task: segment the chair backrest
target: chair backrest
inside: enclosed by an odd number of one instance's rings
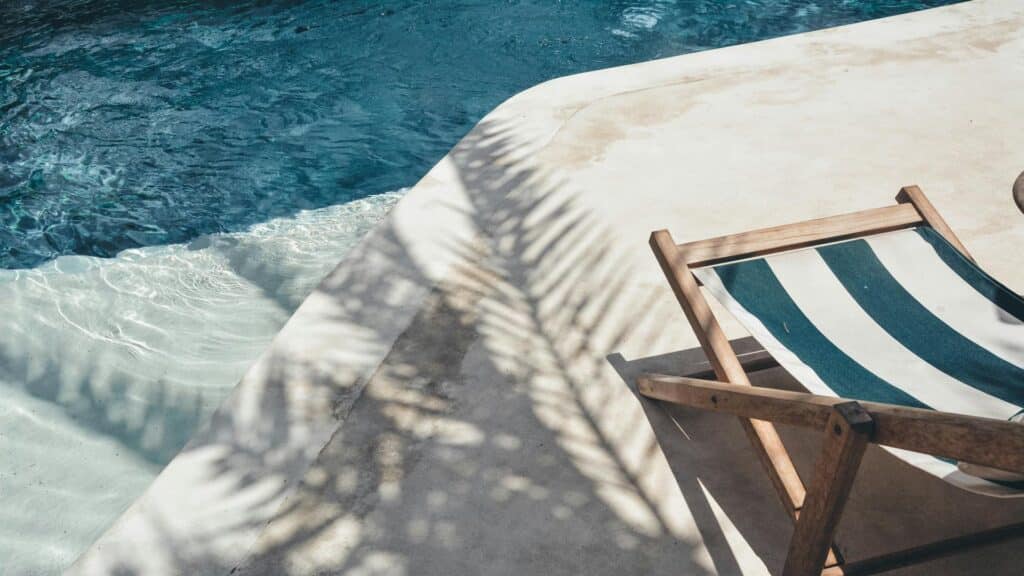
[[[701,282],[747,329],[773,357],[810,391],[821,394],[1006,420],[1024,407],[1024,300],[980,270],[917,187],[903,189],[895,206],[683,244],[667,244],[663,235],[654,246],[676,292],[713,363],[725,368],[738,366],[734,354],[698,290],[684,286],[691,277]],[[895,450],[902,459],[962,487],[989,494],[1021,494],[1016,488],[998,485],[959,473],[954,463],[924,455]]]
[[[696,277],[794,378],[810,391],[817,394],[1006,420],[1024,409],[1024,299],[983,272],[930,227],[919,227],[695,269]],[[957,474],[954,464],[928,456],[905,453],[903,459],[938,476],[980,492],[1003,492],[1005,488]]]
[[[681,244],[677,244],[666,229],[651,233],[650,245],[677,299],[684,311],[718,379],[739,384],[749,384],[746,374],[733,349],[700,291],[697,279],[692,272],[693,268],[846,239],[923,225],[932,226],[969,260],[971,256],[918,186],[905,186],[896,195],[897,205],[758,230]]]
[[[1007,420],[1024,407],[1024,300],[968,261],[931,228],[921,227],[701,268],[694,272],[709,291],[795,376],[814,393]]]

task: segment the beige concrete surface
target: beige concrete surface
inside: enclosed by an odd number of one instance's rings
[[[650,230],[667,227],[682,241],[891,203],[901,184],[920,184],[983,266],[1020,292],[1024,285],[1024,219],[1011,202],[1011,184],[1024,165],[1024,3],[1014,0],[976,1],[867,23],[560,79],[523,92],[496,109],[455,147],[306,301],[217,414],[133,507],[68,572],[74,574],[757,574],[779,571],[791,529],[735,420],[638,401],[630,380],[641,369],[681,372],[701,362],[700,352],[645,243]],[[840,543],[850,559],[1022,517],[1024,503],[988,500],[954,489],[872,449],[840,530]],[[906,574],[970,574],[982,564],[990,574],[1020,571],[1013,544],[911,570]],[[818,440],[784,432],[805,471],[812,461]],[[767,385],[793,386],[778,370],[758,376]],[[732,337],[744,336],[735,324],[726,325]]]

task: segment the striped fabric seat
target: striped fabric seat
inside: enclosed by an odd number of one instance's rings
[[[792,375],[813,393],[1001,419],[1011,418],[1024,408],[1024,300],[975,266],[930,227],[883,234],[693,270],[706,287]],[[897,449],[887,449],[906,462],[968,490],[998,496],[1024,496],[1024,485],[995,483],[959,472],[955,462]]]

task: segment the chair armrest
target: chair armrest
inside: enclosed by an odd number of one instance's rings
[[[1024,474],[1024,425],[1015,422],[872,402],[857,401],[871,416],[875,422],[870,442],[983,465]],[[848,399],[691,378],[652,374],[646,374],[637,379],[639,393],[646,397],[706,410],[720,411],[747,418],[806,428],[824,429],[832,412],[833,405],[852,401]]]

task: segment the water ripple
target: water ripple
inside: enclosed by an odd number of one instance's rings
[[[406,1],[370,2],[272,2],[252,0],[231,3],[106,0],[6,0],[0,10],[0,268],[28,268],[66,254],[110,257],[128,248],[189,241],[204,234],[239,231],[272,218],[344,202],[412,184],[484,114],[510,94],[551,77],[764,38],[942,4],[951,0],[824,0],[666,1],[544,1],[429,3]]]
[[[260,223],[245,233],[207,235],[185,244],[129,249],[110,259],[66,255],[32,269],[0,270],[0,299],[5,305],[0,351],[0,452],[5,456],[0,471],[0,564],[14,573],[58,573],[126,507],[214,409],[309,291],[401,196],[400,191]]]

